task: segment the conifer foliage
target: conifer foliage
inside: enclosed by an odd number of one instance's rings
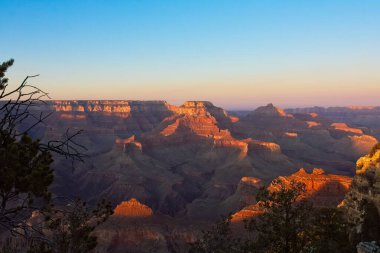
[[[75,137],[82,131],[72,133],[68,130],[63,136],[61,140],[51,140],[44,142],[28,134],[46,120],[50,115],[33,109],[44,104],[44,99],[48,98],[48,94],[36,87],[28,83],[30,79],[36,76],[27,76],[20,85],[13,88],[9,87],[9,81],[5,74],[15,61],[12,59],[0,64],[0,233],[0,239],[9,234],[8,240],[1,242],[0,252],[30,252],[83,253],[88,252],[96,246],[96,238],[93,234],[94,229],[112,214],[112,209],[108,202],[102,201],[94,208],[90,208],[83,202],[79,200],[73,201],[63,205],[54,203],[49,187],[54,179],[54,171],[52,167],[53,155],[60,155],[72,161],[83,161],[85,147],[75,141]]]

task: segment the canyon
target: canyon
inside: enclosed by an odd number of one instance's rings
[[[336,206],[342,201],[349,188],[357,159],[366,154],[377,143],[376,124],[365,125],[336,115],[307,109],[284,110],[271,104],[260,107],[245,114],[231,113],[206,101],[189,101],[180,106],[175,106],[163,101],[130,101],[85,100],[81,101],[49,101],[33,110],[37,113],[52,113],[45,123],[30,133],[43,141],[59,139],[68,131],[84,130],[75,140],[88,149],[83,163],[77,163],[73,166],[65,159],[54,157],[55,181],[50,190],[57,196],[78,196],[92,204],[103,198],[109,200],[115,208],[115,214],[97,231],[101,239],[99,252],[123,252],[123,248],[128,248],[133,252],[181,252],[199,233],[222,215],[232,214],[239,221],[260,211],[255,209],[255,195],[260,187],[267,185],[276,178],[287,181],[295,179],[306,184],[309,198],[318,206]],[[375,121],[380,113],[371,114]],[[360,116],[370,118],[367,114]]]
[[[268,191],[275,191],[277,190],[275,182],[282,181],[287,187],[293,182],[301,183],[305,185],[305,192],[302,197],[302,199],[306,199],[312,203],[314,207],[337,207],[341,202],[350,189],[352,178],[347,176],[330,174],[326,174],[324,170],[319,168],[314,168],[311,173],[306,172],[302,167],[300,170],[293,174],[288,176],[280,176],[270,183],[268,187]],[[255,200],[251,200],[251,203],[246,203],[247,205],[241,210],[232,215],[232,222],[240,222],[254,217],[261,214],[262,211]],[[254,195],[254,192],[249,192],[250,196]],[[257,189],[257,185],[253,187]]]
[[[355,127],[361,128],[365,132],[376,137],[376,138],[380,138],[380,106],[351,106],[349,107],[317,107],[297,108],[285,110],[290,113],[316,113],[324,117],[328,117],[336,122],[340,122],[347,123]]]

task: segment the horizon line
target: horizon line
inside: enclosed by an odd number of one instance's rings
[[[82,101],[80,102],[89,101],[114,101],[137,102],[163,102],[169,104],[169,105],[180,106],[187,102],[205,102],[210,103],[214,106],[227,110],[237,111],[241,110],[242,111],[248,111],[259,107],[266,106],[271,104],[282,109],[295,109],[318,108],[322,108],[326,109],[331,108],[340,108],[359,109],[357,110],[364,109],[371,109],[380,108],[380,105],[359,105],[355,104],[349,105],[313,105],[283,106],[279,106],[275,103],[269,102],[270,103],[253,104],[252,107],[243,107],[239,108],[231,106],[221,106],[215,105],[212,101],[208,100],[185,100],[180,104],[168,102],[167,100],[157,100],[151,99],[153,100],[125,99],[45,99],[41,100],[46,102],[63,101]]]

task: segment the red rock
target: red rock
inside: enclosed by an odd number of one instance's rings
[[[271,103],[270,104],[258,108],[249,114],[248,113],[248,117],[259,117],[257,116],[264,117],[286,117],[291,115],[287,115],[287,114],[283,109],[276,107]]]
[[[124,201],[115,207],[113,216],[120,216],[130,218],[145,218],[150,217],[154,214],[153,213],[152,209],[145,205],[140,203],[139,201],[133,198],[128,201]]]
[[[363,134],[363,131],[360,129],[350,127],[345,123],[335,123],[331,124],[331,127],[335,128],[334,129],[346,132],[359,134]]]
[[[281,176],[277,178],[289,185],[291,181],[300,182],[306,184],[306,193],[305,198],[309,199],[316,206],[332,207],[336,206],[341,202],[348,190],[350,186],[352,179],[351,177],[338,175],[329,174],[325,174],[325,171],[323,169],[315,168],[311,174],[307,173],[304,169],[300,169],[298,172],[293,174],[289,176]],[[272,185],[268,188],[271,189]]]
[[[312,202],[316,207],[335,207],[343,200],[345,195],[348,191],[353,178],[351,178],[346,176],[334,175],[333,174],[327,175],[323,169],[315,168],[312,173],[307,173],[302,167],[299,171],[289,176],[281,176],[276,179],[284,182],[287,186],[292,181],[304,183],[306,187],[306,193],[303,197]],[[232,219],[233,222],[238,222],[262,214],[263,212],[257,204],[252,204],[233,214]],[[268,186],[268,191],[277,191],[277,186],[273,183]]]

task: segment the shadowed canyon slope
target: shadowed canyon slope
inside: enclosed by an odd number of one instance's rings
[[[367,153],[377,141],[367,130],[314,113],[289,113],[271,104],[260,107],[244,116],[231,116],[223,109],[203,101],[189,101],[180,106],[171,105],[163,101],[49,101],[35,110],[53,113],[44,126],[39,127],[31,134],[43,140],[58,139],[67,131],[84,130],[76,140],[89,149],[84,163],[77,163],[73,171],[70,163],[63,159],[55,158],[55,171],[56,179],[51,189],[56,195],[79,196],[92,203],[102,198],[110,200],[115,207],[115,215],[96,232],[101,234],[100,251],[124,252],[125,247],[146,252],[176,252],[194,239],[200,230],[222,215],[234,212],[239,221],[255,212],[255,195],[259,188],[280,177],[284,180],[295,179],[306,183],[310,196],[317,205],[327,206],[336,205],[342,200],[351,180],[349,177],[333,175],[352,175],[356,159]],[[322,168],[309,173],[314,168]]]
[[[290,113],[317,113],[322,116],[329,118],[336,122],[343,122],[348,123],[353,126],[360,128],[365,132],[369,134],[374,136],[379,139],[380,137],[380,107],[372,106],[352,106],[350,107],[327,107],[329,108],[321,107],[300,108],[290,109],[286,110]]]
[[[79,195],[89,201],[94,201],[99,198],[107,198],[115,205],[127,200],[134,198],[151,208],[153,212],[184,218],[209,219],[241,208],[241,201],[236,195],[242,186],[241,180],[245,177],[255,177],[264,184],[281,175],[289,175],[303,167],[308,169],[320,167],[331,173],[350,175],[356,159],[367,152],[377,141],[374,137],[367,135],[361,130],[342,123],[338,124],[315,113],[303,113],[290,114],[271,104],[258,108],[243,117],[230,116],[227,112],[209,102],[189,101],[178,107],[162,101],[50,101],[38,109],[54,112],[45,125],[32,134],[44,139],[58,139],[68,128],[85,130],[77,141],[89,148],[88,157],[84,164],[78,164],[73,172],[67,167],[71,166],[65,160],[57,160],[56,181],[52,189],[56,194],[71,195]]]

